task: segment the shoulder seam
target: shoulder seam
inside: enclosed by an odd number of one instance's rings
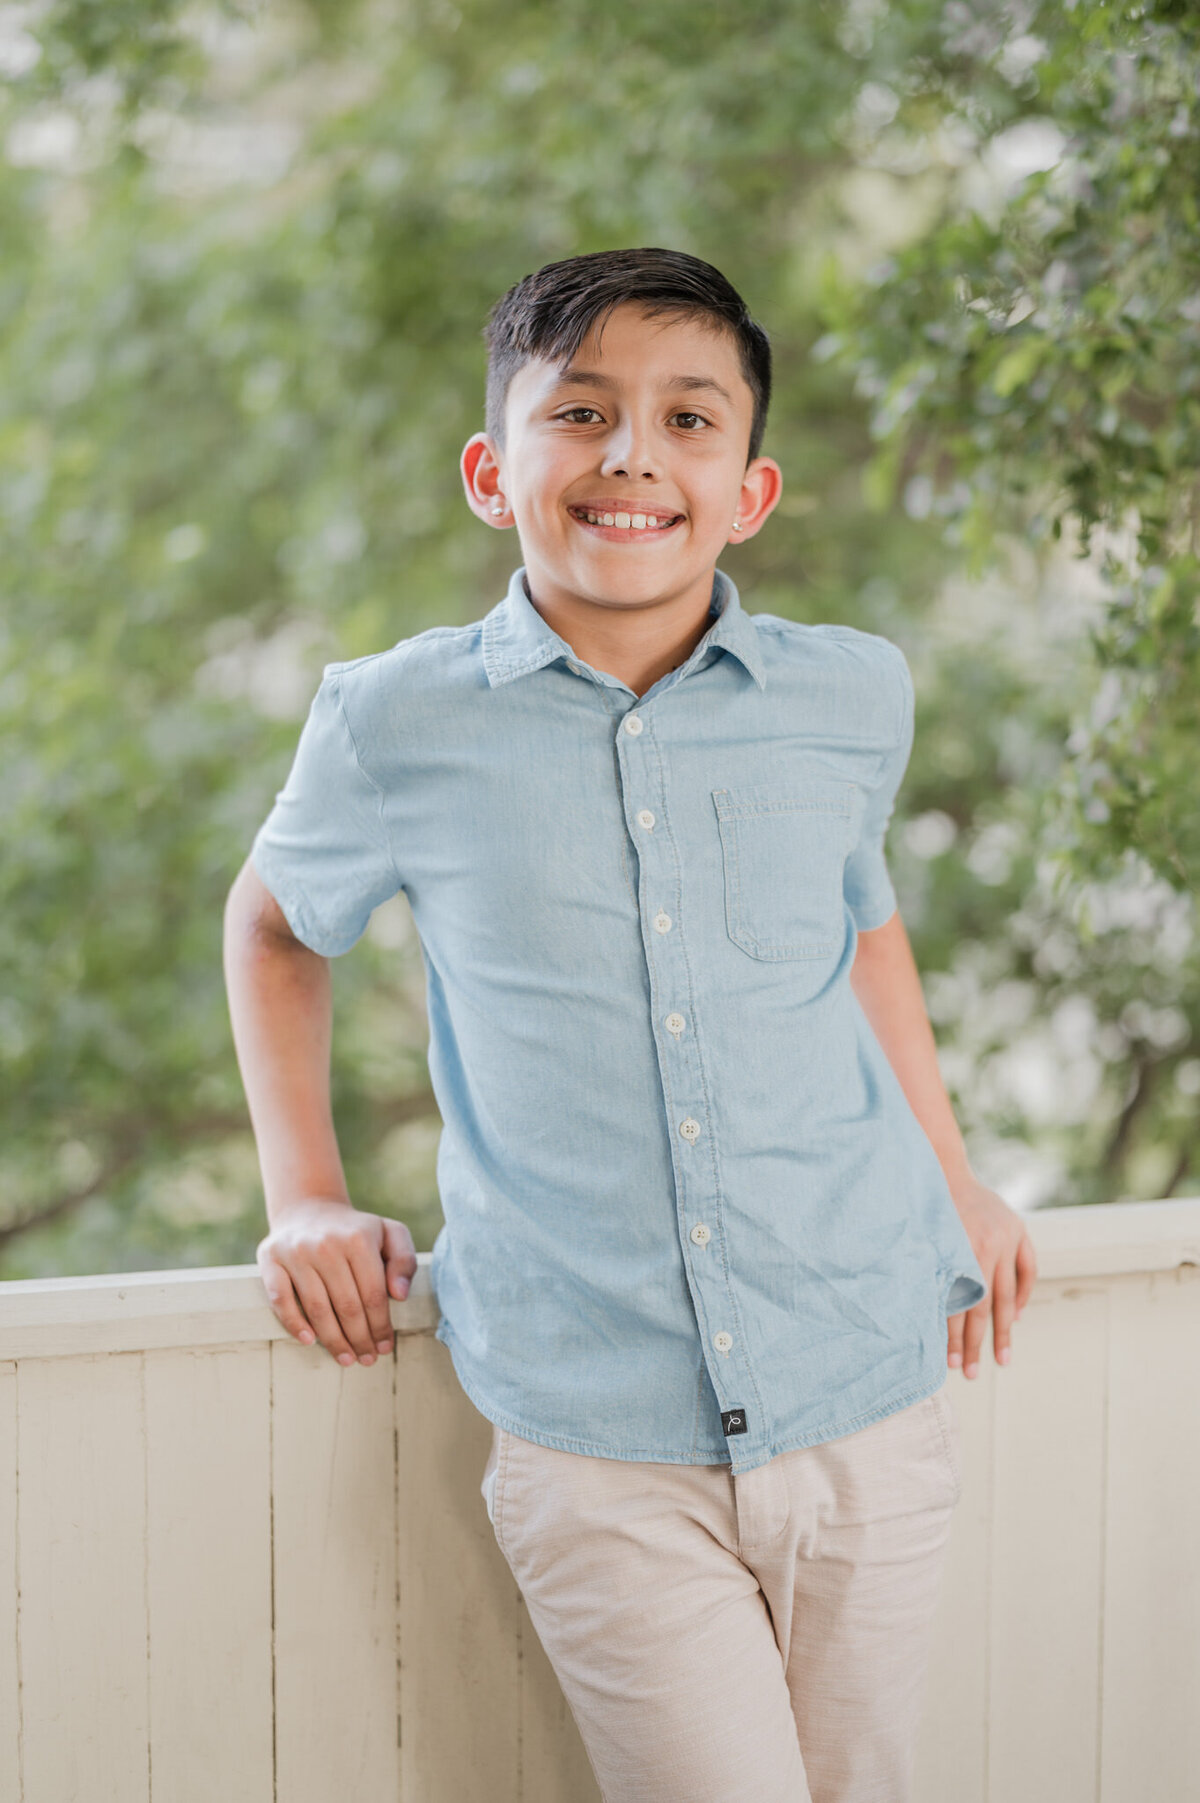
[[[401,652],[407,655],[426,639],[464,634],[481,625],[481,620],[453,625],[436,625],[370,653],[366,653],[359,657],[345,660],[335,660],[325,665],[324,674],[339,675]]]

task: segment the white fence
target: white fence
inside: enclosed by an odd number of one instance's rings
[[[321,1347],[301,1348],[276,1323],[254,1266],[0,1284],[0,1798],[18,1803],[534,1803],[592,1803],[598,1796],[577,1732],[491,1531],[479,1490],[491,1429],[461,1392],[444,1348],[431,1336],[437,1317],[425,1255],[408,1301],[391,1305],[397,1351],[372,1367],[340,1368]],[[995,1366],[988,1339],[979,1379],[948,1378],[962,1429],[964,1476],[940,1606],[918,1765],[920,1803],[1198,1803],[1200,1777],[1200,1200],[1041,1211],[1028,1217],[1041,1272],[1006,1369]]]

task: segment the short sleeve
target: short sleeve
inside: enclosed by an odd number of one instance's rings
[[[903,652],[889,641],[898,690],[899,738],[885,764],[880,783],[869,796],[858,842],[847,860],[843,878],[844,895],[859,931],[869,931],[885,924],[896,910],[897,901],[885,858],[884,845],[886,831],[911,752],[914,727],[914,695],[911,674]]]
[[[330,958],[350,950],[363,933],[373,910],[402,887],[389,848],[382,812],[383,793],[363,770],[347,716],[338,672],[328,667],[305,722],[287,781],[251,845],[251,863],[275,898],[297,937],[312,950]]]

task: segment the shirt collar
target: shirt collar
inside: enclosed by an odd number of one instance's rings
[[[482,625],[482,656],[491,687],[532,672],[561,657],[574,662],[575,652],[534,607],[525,590],[523,565],[513,573],[504,600],[487,615]],[[753,618],[742,609],[736,586],[723,571],[715,570],[709,617],[711,623],[687,661],[691,663],[711,647],[720,647],[735,656],[752,676],[760,690],[765,687],[765,672],[759,636]]]

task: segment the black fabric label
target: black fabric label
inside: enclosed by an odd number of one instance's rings
[[[736,1434],[747,1432],[746,1418],[744,1409],[739,1408],[723,1411],[721,1415],[723,1430],[727,1437]]]

